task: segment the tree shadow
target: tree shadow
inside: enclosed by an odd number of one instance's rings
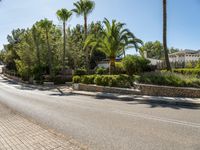
[[[94,96],[95,99],[102,100],[111,100],[120,101],[124,102],[129,105],[139,105],[143,104],[145,105],[149,105],[150,108],[157,108],[159,107],[164,108],[181,109],[200,109],[200,103],[195,103],[187,101],[184,101],[184,98],[166,98],[163,97],[159,99],[158,98],[154,99],[153,100],[153,95],[151,98],[150,96],[147,98],[140,96],[142,95],[128,96],[124,96],[120,97],[112,95],[113,96],[109,96],[105,94],[107,93],[101,93]],[[170,101],[168,100],[170,99]]]

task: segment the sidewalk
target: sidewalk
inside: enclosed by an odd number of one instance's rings
[[[1,104],[0,105],[0,150],[80,150],[84,149],[80,147],[75,141],[56,134],[51,131],[48,130],[41,127],[13,112],[8,108]]]
[[[183,105],[188,106],[195,105],[195,106],[200,108],[200,98],[190,98],[172,97],[167,97],[155,96],[137,95],[125,95],[113,93],[105,93],[97,92],[79,91],[73,90],[72,88],[66,87],[59,87],[58,89],[61,93],[62,94],[66,95],[73,94],[81,95],[90,96],[100,99],[102,98],[106,98],[115,100],[124,101],[136,101],[146,103],[144,102],[149,102],[166,103],[170,104]]]

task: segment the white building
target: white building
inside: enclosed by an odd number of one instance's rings
[[[200,49],[199,51],[189,50],[183,50],[185,51],[180,51],[175,53],[169,54],[169,57],[170,63],[185,63],[189,62],[196,61],[200,60]]]

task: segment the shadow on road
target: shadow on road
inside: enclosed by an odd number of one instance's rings
[[[169,98],[156,99],[154,101],[153,97],[145,98],[139,95],[137,95],[130,97],[125,96],[123,97],[111,96],[110,97],[102,96],[104,94],[100,94],[96,96],[93,98],[100,100],[113,100],[120,101],[124,102],[129,105],[137,105],[142,104],[149,105],[150,108],[155,108],[160,107],[164,108],[181,109],[200,109],[200,104],[196,103],[189,102],[181,100],[181,98]],[[170,101],[168,100],[170,99]]]

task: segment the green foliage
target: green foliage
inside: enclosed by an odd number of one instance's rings
[[[116,62],[115,65],[115,74],[125,74],[126,72],[122,63],[123,62]]]
[[[197,62],[197,63],[195,67],[195,68],[200,69],[200,60],[198,61]]]
[[[193,69],[195,68],[185,68],[181,69],[173,69],[173,72],[176,73],[185,75],[189,75],[200,76],[200,67],[199,69],[197,68]]]
[[[95,72],[96,74],[100,75],[107,74],[107,69],[106,69],[102,67],[98,68],[97,68]]]
[[[81,81],[81,77],[79,76],[73,76],[73,80],[72,78],[73,83],[80,83]]]
[[[86,69],[76,69],[74,73],[74,75],[83,76],[81,75],[86,75],[87,73]]]
[[[180,75],[178,74],[167,72],[163,72],[161,73],[157,72],[155,73],[147,73],[142,75],[139,79],[139,81],[140,83],[149,84],[163,85],[168,86],[185,87],[200,87],[200,79],[197,78],[193,76]]]
[[[140,48],[140,54],[144,56],[144,52],[147,52],[147,57],[149,58],[160,59],[164,59],[165,55],[164,57],[165,52],[164,54],[164,48],[162,43],[158,41],[153,42],[149,41],[151,42],[147,42],[141,47]],[[179,51],[180,50],[172,47],[169,49],[169,53],[174,53]]]
[[[122,61],[124,68],[128,75],[132,76],[133,74],[140,73],[146,71],[150,62],[142,57],[141,57],[134,55],[127,55]]]
[[[106,55],[110,60],[110,74],[113,74],[115,70],[115,58],[122,55],[126,49],[131,48],[136,48],[137,51],[138,47],[138,44],[142,44],[143,42],[135,37],[133,33],[132,33],[127,29],[124,28],[125,24],[118,22],[115,20],[114,19],[111,23],[109,20],[105,19],[103,22],[106,28],[103,30],[101,36],[97,37],[96,37],[93,35],[88,36],[84,45],[85,45],[84,48],[85,49],[89,46],[90,46],[99,50],[106,54]]]
[[[135,79],[136,78],[130,77],[127,75],[87,75],[85,76],[74,76],[73,78],[73,82],[76,83],[90,84],[94,84],[102,86],[106,86],[117,87],[127,88],[132,86]]]
[[[86,84],[94,84],[94,80],[96,76],[97,75],[84,75],[86,76],[82,76],[81,79],[81,83]]]
[[[71,10],[73,11],[78,15],[86,15],[86,16],[90,14],[93,10],[95,6],[95,5],[94,1],[88,0],[79,0],[81,1],[76,1],[78,2],[74,3],[75,9]]]

